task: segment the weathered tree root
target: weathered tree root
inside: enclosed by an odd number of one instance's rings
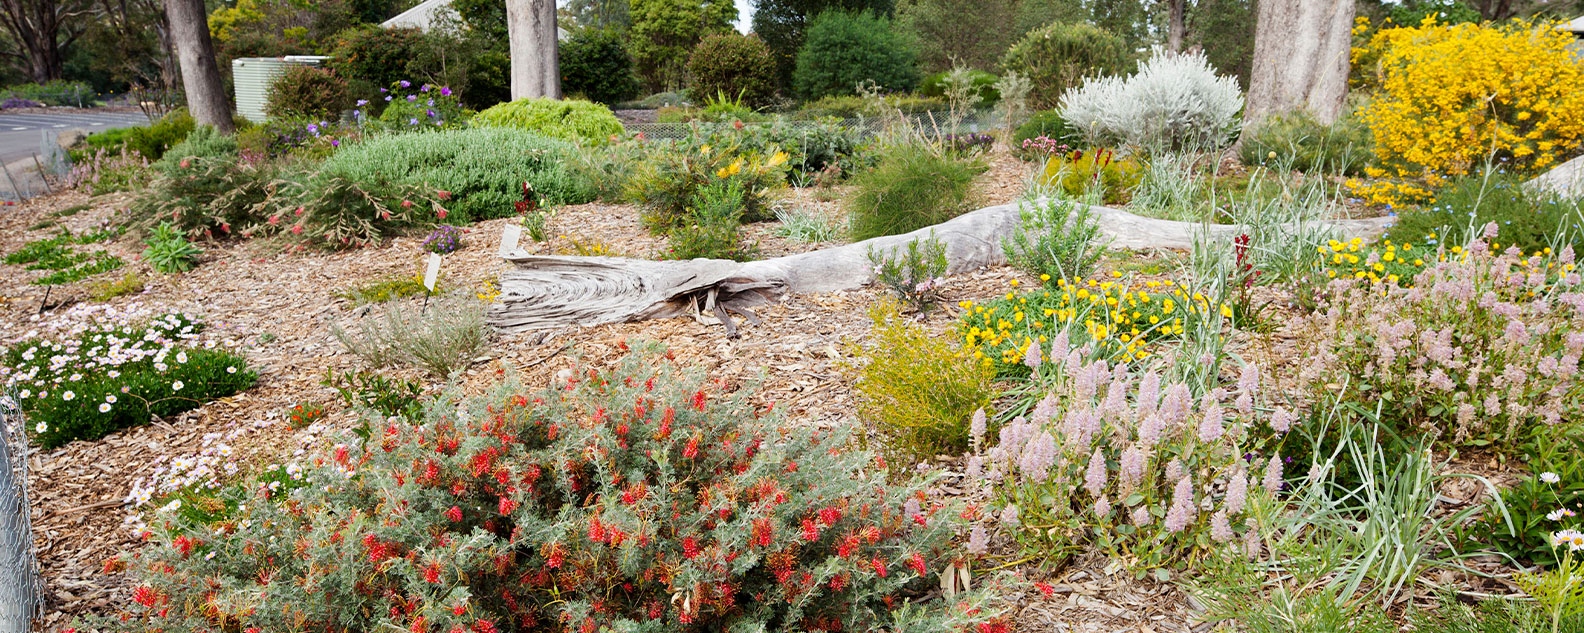
[[[515,266],[500,275],[501,294],[486,320],[497,329],[511,331],[600,324],[690,315],[696,318],[720,320],[735,337],[735,327],[727,313],[735,313],[757,321],[750,308],[778,300],[787,293],[821,293],[859,287],[871,282],[875,274],[867,256],[871,250],[887,252],[932,234],[946,246],[949,275],[1006,263],[1001,241],[1013,233],[1021,221],[1019,203],[984,208],[919,231],[805,253],[742,263],[723,260],[654,261],[625,258],[532,255],[518,249],[504,258]],[[1206,225],[1148,218],[1108,207],[1092,207],[1103,233],[1113,248],[1144,249],[1190,249],[1197,232],[1206,231],[1215,239],[1230,239],[1244,230],[1234,225]],[[1327,222],[1341,237],[1372,236],[1384,230],[1386,218]]]

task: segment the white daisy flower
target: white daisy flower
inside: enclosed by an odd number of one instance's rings
[[[1560,479],[1556,473],[1547,471],[1540,474],[1541,481],[1550,484],[1554,484],[1559,483]]]
[[[108,413],[112,408],[111,404],[107,403],[101,403],[98,408],[101,413]]]
[[[171,386],[174,391],[179,391],[183,389],[184,385],[183,381],[178,380],[173,382]]]
[[[39,422],[35,427],[35,432],[41,434],[47,432],[48,428],[47,423]]]
[[[69,390],[62,393],[62,399],[65,401],[70,401],[75,399],[75,393]]]

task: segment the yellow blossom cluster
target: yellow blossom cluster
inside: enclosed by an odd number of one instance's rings
[[[1380,87],[1361,115],[1374,133],[1376,168],[1366,175],[1397,181],[1389,186],[1355,187],[1355,192],[1373,200],[1416,198],[1453,177],[1467,173],[1489,157],[1509,160],[1513,169],[1536,170],[1552,166],[1584,140],[1584,61],[1568,48],[1573,37],[1547,23],[1515,21],[1504,24],[1436,24],[1433,14],[1417,27],[1380,29],[1353,53],[1355,61],[1374,60],[1373,71]]]
[[[1059,279],[1053,287],[1043,287],[1019,294],[1013,281],[1014,290],[995,300],[984,303],[965,301],[958,304],[963,311],[958,328],[965,344],[983,364],[995,367],[998,374],[1018,373],[1030,346],[1038,342],[1043,350],[1064,329],[1073,348],[1094,342],[1100,355],[1116,361],[1149,357],[1153,341],[1179,337],[1184,331],[1184,317],[1208,312],[1211,308],[1207,297],[1169,281],[1148,281],[1141,289],[1120,281],[1094,281],[1071,285]]]
[[[1382,283],[1413,288],[1415,277],[1427,267],[1450,259],[1459,262],[1468,261],[1470,253],[1461,245],[1445,248],[1407,243],[1397,244],[1388,239],[1374,244],[1366,244],[1359,237],[1346,242],[1332,240],[1317,248],[1321,256],[1319,264],[1330,279],[1351,278],[1369,281],[1372,285]],[[1517,252],[1509,273],[1521,280],[1527,278],[1529,273],[1538,270],[1543,271],[1547,281],[1538,288],[1550,287],[1577,269],[1575,263],[1558,261],[1550,247],[1534,251],[1528,258]],[[1510,298],[1531,298],[1537,295],[1537,288],[1516,282],[1504,286],[1523,289],[1520,295]],[[1485,253],[1499,253],[1504,246],[1499,242],[1490,242]],[[1433,232],[1425,237],[1432,243],[1440,236]]]

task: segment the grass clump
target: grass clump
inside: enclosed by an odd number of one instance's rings
[[[926,330],[903,319],[895,303],[882,302],[869,310],[874,329],[871,348],[851,350],[853,356],[863,356],[867,361],[855,373],[860,416],[872,425],[884,443],[885,451],[905,463],[915,463],[942,454],[958,454],[970,448],[970,423],[976,411],[987,406],[995,391],[993,387],[994,370],[986,365],[963,360],[972,354],[951,337],[933,337]]]
[[[970,205],[972,183],[986,168],[981,161],[938,153],[923,145],[903,144],[883,149],[877,168],[859,174],[852,179],[856,193],[852,203],[851,231],[855,240],[906,233],[941,223],[965,212]]]
[[[482,307],[469,301],[457,299],[439,299],[421,313],[398,304],[388,306],[359,325],[354,333],[337,326],[331,332],[348,350],[373,367],[404,365],[419,368],[437,377],[446,377],[466,366],[486,348],[488,338]]]

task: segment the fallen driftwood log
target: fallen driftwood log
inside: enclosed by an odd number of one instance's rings
[[[945,244],[950,274],[1006,263],[1001,241],[1014,233],[1021,220],[1019,203],[982,208],[929,228],[811,252],[743,263],[721,260],[654,261],[628,258],[531,255],[519,248],[504,257],[514,266],[500,275],[500,297],[486,318],[493,327],[508,331],[591,325],[687,315],[719,319],[735,337],[732,313],[757,322],[753,307],[778,300],[787,293],[820,293],[860,287],[873,281],[874,273],[868,257],[871,250],[887,252],[932,235]],[[1244,230],[1236,225],[1206,225],[1148,218],[1108,207],[1092,207],[1100,227],[1113,248],[1144,249],[1187,249],[1201,230],[1218,239],[1231,239]],[[1372,236],[1383,231],[1387,218],[1326,222],[1343,237]]]
[[[1554,194],[1563,197],[1575,198],[1584,196],[1584,156],[1580,156],[1554,168],[1546,173],[1527,182],[1525,186],[1536,191]]]

